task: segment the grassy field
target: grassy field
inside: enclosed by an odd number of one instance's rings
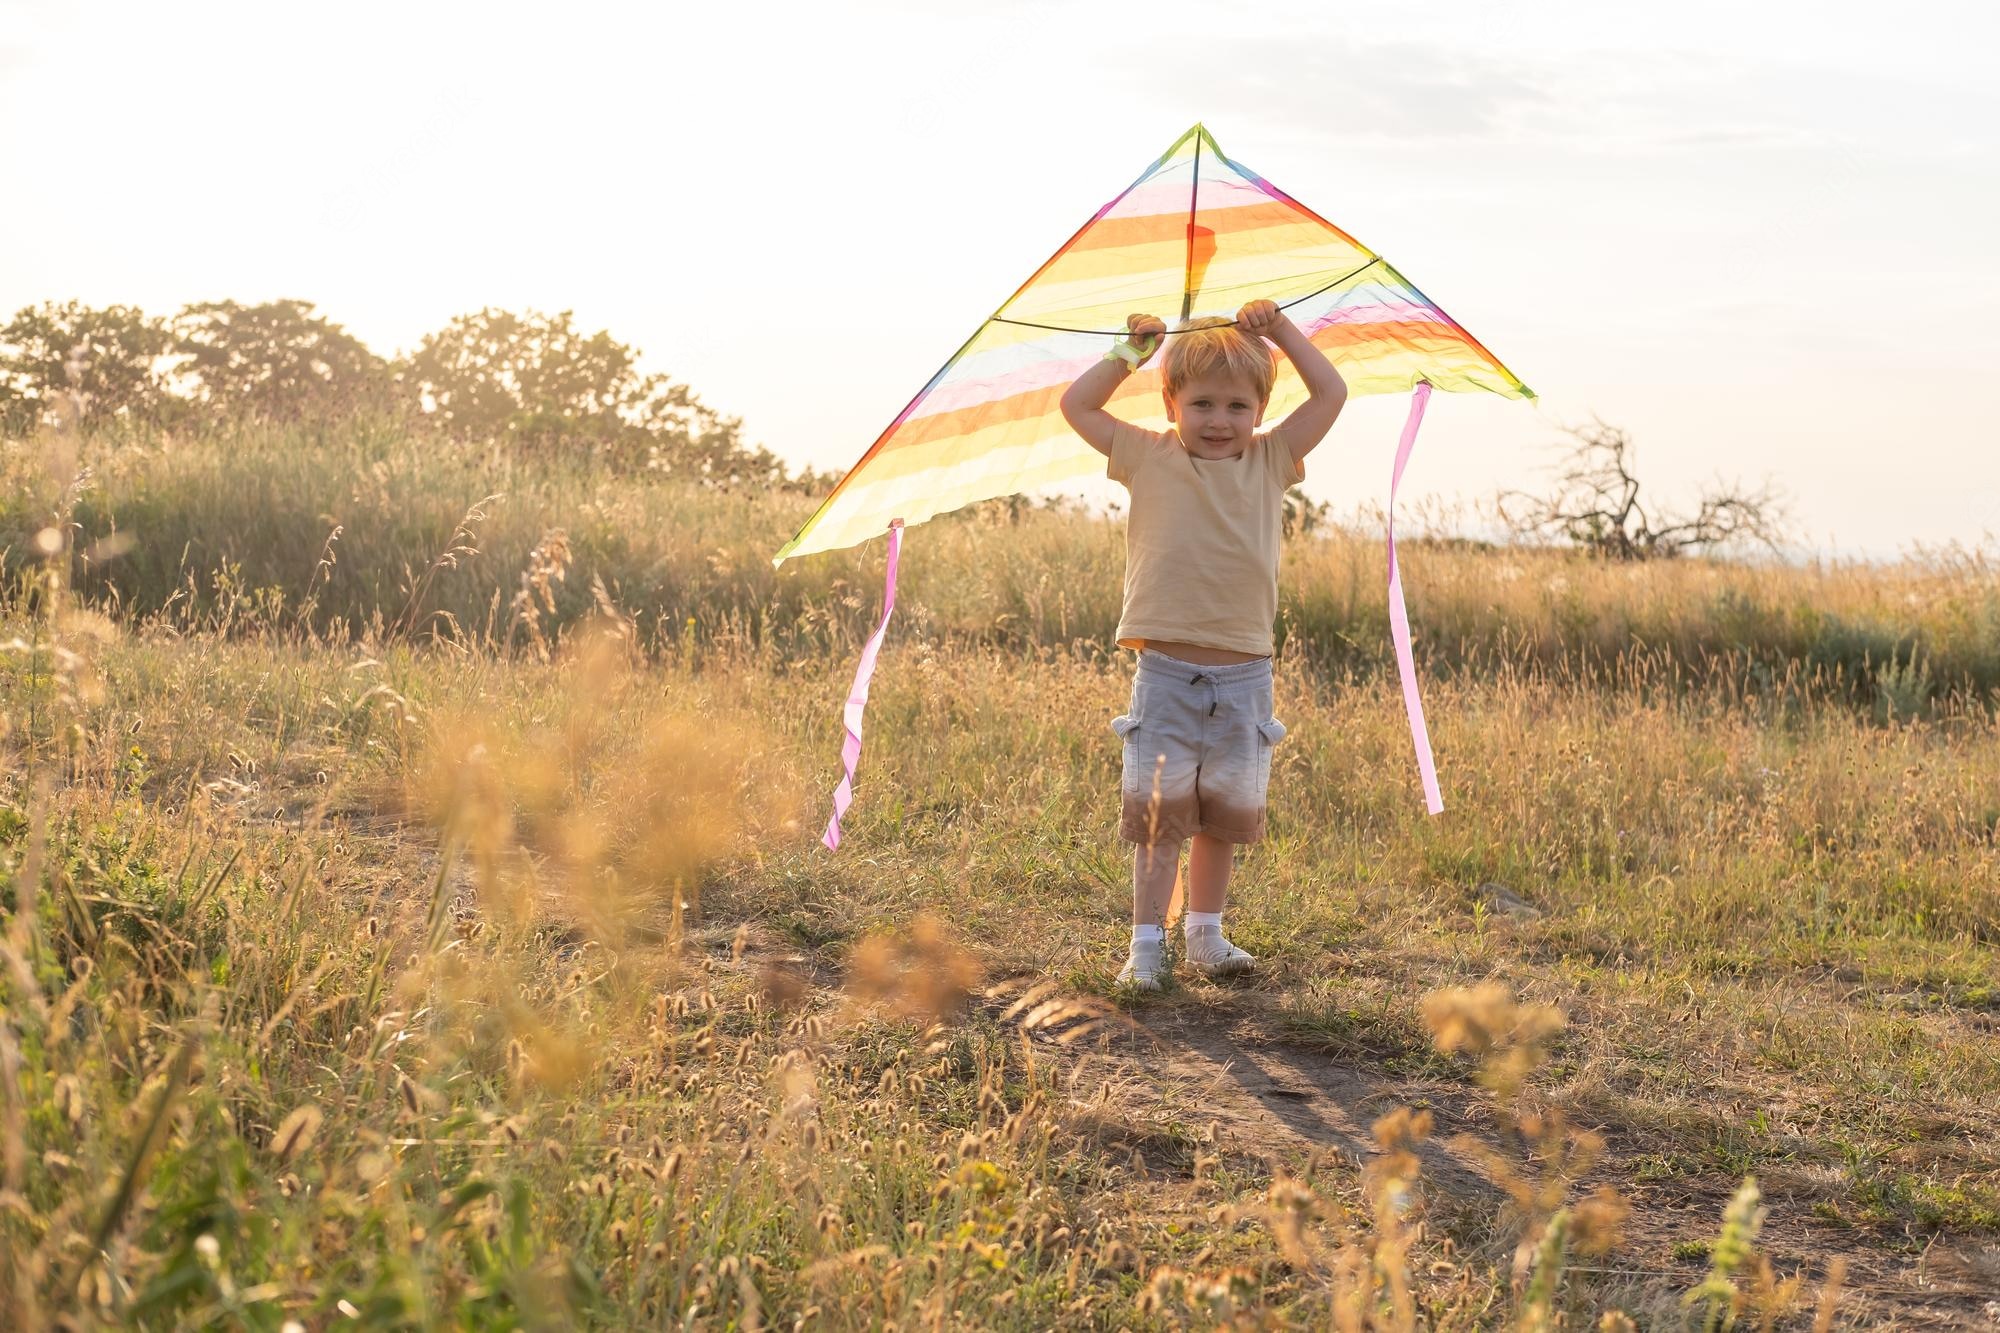
[[[811,496],[717,494],[357,428],[0,444],[0,531],[11,587],[0,617],[0,1323],[145,1326],[622,1327],[1986,1327],[2000,1306],[2000,570],[1989,553],[1936,551],[1895,566],[1599,565],[1555,552],[1413,542],[1405,568],[1448,812],[1424,816],[1388,659],[1380,544],[1336,529],[1288,545],[1270,836],[1239,861],[1228,920],[1260,973],[1125,1005],[1110,994],[1130,908],[1109,718],[1123,707],[1130,667],[1109,649],[1123,553],[1117,526],[1065,511],[996,505],[911,532],[903,596],[871,701],[859,799],[837,856],[818,847],[852,657],[878,610],[879,549],[769,566]]]

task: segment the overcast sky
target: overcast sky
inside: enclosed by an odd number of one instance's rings
[[[1543,395],[1538,407],[1482,395],[1440,395],[1408,473],[1406,495],[1468,498],[1539,482],[1561,425],[1598,416],[1635,434],[1643,476],[1666,502],[1719,475],[1780,484],[1818,549],[1873,554],[1999,533],[2000,231],[2000,19],[1991,5],[1434,3],[1405,7],[1113,3],[557,5],[95,3],[0,0],[0,314],[48,299],[133,303],[162,314],[195,300],[306,298],[386,355],[479,306],[573,310],[588,328],[607,327],[786,459],[844,469],[983,318],[1080,225],[1197,119],[1238,159],[1384,255]],[[1314,458],[1308,491],[1344,509],[1383,498],[1402,400],[1358,399]]]

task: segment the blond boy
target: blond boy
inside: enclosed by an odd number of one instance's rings
[[[1346,401],[1347,386],[1333,365],[1272,302],[1258,300],[1242,307],[1234,323],[1215,318],[1186,321],[1172,333],[1153,315],[1130,316],[1130,336],[1078,378],[1060,400],[1068,424],[1108,459],[1108,476],[1129,487],[1128,558],[1118,644],[1138,651],[1131,707],[1111,724],[1124,743],[1120,837],[1135,844],[1132,945],[1117,982],[1132,989],[1159,990],[1163,974],[1164,916],[1184,844],[1189,842],[1185,947],[1189,962],[1211,977],[1250,970],[1256,960],[1222,934],[1221,919],[1234,848],[1262,838],[1272,748],[1285,732],[1272,707],[1272,659],[1283,493],[1303,478],[1303,460],[1330,429]],[[1103,410],[1118,385],[1166,339],[1163,392],[1170,429],[1142,431]],[[1309,398],[1270,431],[1259,432],[1276,370],[1268,339],[1289,358],[1308,390]]]

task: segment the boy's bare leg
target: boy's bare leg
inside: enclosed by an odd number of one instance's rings
[[[1234,845],[1198,832],[1193,838],[1189,856],[1188,911],[1217,914],[1223,910],[1227,886],[1232,868]]]
[[[1219,924],[1232,864],[1233,844],[1197,833],[1189,857],[1189,911],[1186,920],[1187,959],[1211,978],[1251,971],[1256,963],[1254,957],[1226,939]]]
[[[1177,841],[1136,846],[1133,875],[1133,924],[1161,926],[1175,881],[1183,843]]]
[[[1160,991],[1166,971],[1163,919],[1175,883],[1182,843],[1175,841],[1135,847],[1133,878],[1133,928],[1130,954],[1114,984],[1149,991]]]

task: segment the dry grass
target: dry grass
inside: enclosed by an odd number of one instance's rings
[[[580,576],[552,589],[535,626],[554,632],[599,611],[596,579],[648,647],[749,643],[774,664],[848,650],[871,630],[880,551],[839,552],[773,569],[767,561],[814,505],[796,493],[704,490],[446,442],[361,422],[311,430],[243,427],[188,438],[156,433],[90,441],[91,478],[71,501],[80,533],[79,593],[130,618],[233,631],[304,627],[340,642],[387,628],[489,644],[517,638],[524,577],[555,535]],[[1610,565],[1555,551],[1495,550],[1451,540],[1412,543],[1407,584],[1426,673],[1484,678],[1506,665],[1533,665],[1563,681],[1615,681],[1635,654],[1657,669],[1652,685],[1736,701],[1836,695],[1882,721],[1925,717],[2000,692],[2000,568],[1990,551],[1917,550],[1898,565],[1756,565],[1695,561]],[[924,525],[905,564],[902,625],[926,635],[1007,648],[1105,649],[1118,618],[1124,550],[1117,526],[998,502]],[[1282,584],[1280,638],[1288,658],[1328,675],[1377,676],[1389,667],[1384,556],[1377,532],[1331,527],[1289,544]],[[17,570],[59,499],[38,442],[0,440],[0,547]],[[434,567],[467,531],[484,557],[441,578]]]
[[[298,517],[336,467],[252,442],[239,500],[198,484],[227,442],[130,442],[81,487],[73,457],[21,508],[0,661],[0,1236],[0,1308],[13,1325],[382,1325],[1091,1326],[1576,1327],[1811,1326],[1849,1255],[1848,1308],[1915,1322],[1900,1249],[1940,1240],[1973,1267],[2000,1226],[2000,1147],[1992,1140],[2000,760],[1982,620],[1994,572],[1970,556],[1881,571],[1684,565],[1608,570],[1538,553],[1427,550],[1418,618],[1435,643],[1429,701],[1449,813],[1423,817],[1397,707],[1365,637],[1380,600],[1373,544],[1345,536],[1293,549],[1271,836],[1239,865],[1230,931],[1265,962],[1252,987],[1181,986],[1130,1017],[1106,1002],[1127,902],[1108,729],[1129,679],[1092,639],[1115,613],[1117,546],[1100,524],[1050,513],[932,525],[871,704],[863,793],[837,858],[816,847],[852,636],[871,611],[866,555],[774,575],[759,556],[785,517],[774,503],[551,474],[494,478],[378,440],[386,472],[351,471],[352,505]],[[1398,1090],[1366,1162],[1295,1160],[1203,1134],[1200,1110],[1103,1075],[1136,1019],[1229,1011],[1243,1039],[1333,1052]],[[1922,639],[1933,686],[1903,697],[1784,636],[1816,617]],[[1424,1171],[1447,1109],[1493,1198],[1458,1198]],[[173,565],[161,535],[199,532],[219,564]],[[1534,906],[1496,910],[1489,880]]]

